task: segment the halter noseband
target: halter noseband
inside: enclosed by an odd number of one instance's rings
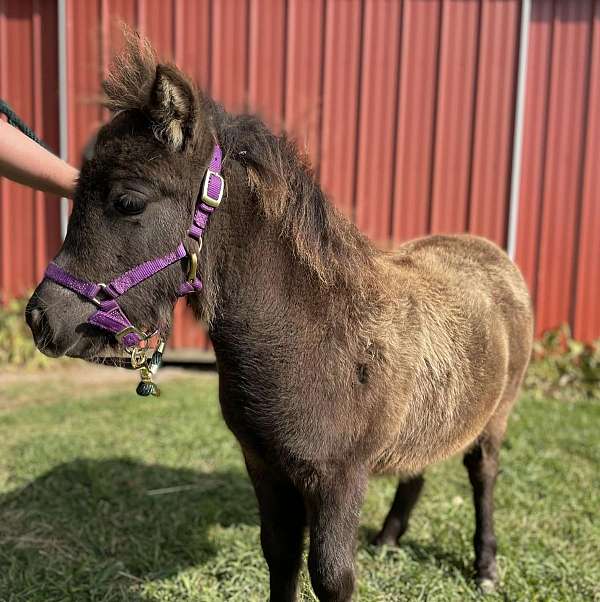
[[[159,395],[159,390],[151,380],[160,365],[165,344],[158,331],[147,334],[132,324],[119,305],[117,299],[130,289],[171,265],[188,257],[189,264],[185,281],[181,285],[178,293],[180,297],[202,289],[202,282],[196,275],[198,260],[197,253],[188,253],[182,241],[175,251],[137,265],[108,283],[94,283],[74,276],[53,262],[48,265],[44,277],[75,292],[95,304],[99,308],[87,318],[87,322],[112,334],[130,355],[132,367],[140,370],[142,380],[137,389],[138,394],[145,396],[150,394]],[[202,237],[211,215],[221,202],[224,191],[224,181],[220,173],[222,165],[222,152],[219,145],[215,145],[211,161],[203,180],[201,192],[197,198],[192,225],[188,231],[188,235],[199,243],[198,253],[202,246]],[[158,343],[150,356],[149,339],[158,334]]]

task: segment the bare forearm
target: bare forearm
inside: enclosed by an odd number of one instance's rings
[[[0,120],[0,175],[5,176],[12,180],[39,190],[71,198],[74,192],[76,180],[78,176],[78,170],[62,160],[5,122]]]

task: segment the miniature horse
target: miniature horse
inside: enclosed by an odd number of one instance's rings
[[[402,477],[393,503],[375,544],[395,544],[405,531],[423,484],[424,468],[461,451],[472,486],[476,515],[474,542],[476,579],[485,590],[497,582],[493,497],[501,441],[530,356],[533,320],[530,300],[522,276],[503,251],[487,240],[466,235],[427,237],[404,244],[395,253],[378,251],[351,223],[331,206],[292,143],[271,133],[256,117],[230,115],[199,91],[175,66],[158,63],[148,43],[131,33],[125,50],[115,61],[103,86],[114,118],[99,131],[93,158],[83,164],[66,238],[54,263],[89,283],[106,282],[143,261],[169,252],[184,240],[187,253],[198,252],[197,274],[204,287],[189,298],[197,317],[207,322],[218,362],[220,401],[225,422],[239,441],[259,505],[262,547],[270,572],[271,601],[295,601],[306,527],[309,532],[308,572],[319,600],[350,601],[354,587],[354,553],[359,514],[369,474],[394,471]],[[66,355],[94,361],[120,349],[115,337],[86,321],[95,306],[86,298],[46,277],[37,288],[27,307],[27,319],[39,349],[50,356]],[[167,333],[179,287],[188,266],[175,261],[118,298],[123,313],[138,326]],[[202,246],[186,236],[215,143],[222,151],[225,194],[205,230]]]

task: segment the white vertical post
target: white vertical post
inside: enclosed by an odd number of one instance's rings
[[[513,146],[508,223],[507,242],[507,251],[512,260],[516,258],[517,235],[519,212],[519,203],[524,125],[525,95],[526,90],[527,58],[529,42],[529,29],[531,10],[531,0],[522,0],[521,5],[520,39],[519,48],[516,99],[515,108],[515,122],[513,138]]]
[[[63,160],[68,161],[68,84],[67,79],[68,75],[67,54],[67,27],[66,0],[58,0],[57,4],[58,20],[58,66],[59,88],[59,152],[60,156]],[[60,203],[60,217],[61,235],[64,240],[66,234],[69,211],[69,201],[65,198],[61,198]]]

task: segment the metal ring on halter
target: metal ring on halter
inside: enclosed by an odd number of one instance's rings
[[[147,352],[147,348],[133,347],[130,352],[130,357],[131,367],[134,369],[143,369],[147,364],[148,356]]]
[[[119,344],[123,344],[123,340],[127,335],[132,334],[137,335],[140,340],[138,344],[149,339],[152,335],[147,335],[136,327],[134,326],[129,326],[124,328],[120,331],[114,334],[115,338]],[[130,348],[124,345],[125,348],[128,352]],[[133,346],[137,347],[138,345]]]
[[[101,306],[101,302],[95,295],[91,300],[96,306],[100,307]],[[100,290],[104,291],[107,287],[108,286],[104,283],[101,282],[96,285],[100,288]]]

